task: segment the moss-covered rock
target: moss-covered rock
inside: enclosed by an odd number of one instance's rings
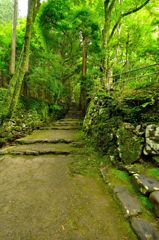
[[[159,157],[159,125],[151,124],[146,127],[146,145],[144,150],[144,154],[147,155],[158,155]]]
[[[127,164],[132,163],[140,159],[142,152],[144,139],[141,137],[137,136],[134,132],[135,128],[130,124],[126,123],[122,123],[124,124],[117,130],[117,139],[119,155],[122,161],[123,162]]]

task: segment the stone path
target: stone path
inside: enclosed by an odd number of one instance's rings
[[[132,232],[129,225],[104,184],[98,175],[93,177],[80,175],[72,175],[70,172],[69,164],[83,157],[87,161],[88,156],[82,154],[78,130],[81,122],[77,119],[67,118],[42,129],[34,132],[31,135],[17,141],[16,145],[2,149],[0,159],[0,240],[97,240],[135,240],[136,236]]]

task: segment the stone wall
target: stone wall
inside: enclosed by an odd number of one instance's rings
[[[91,101],[84,121],[83,128],[86,134],[98,149],[109,158],[109,160],[116,163],[121,162],[125,164],[128,164],[147,159],[159,163],[159,93],[152,91],[137,92],[132,96],[126,96],[119,102],[116,97],[104,94],[97,94]]]
[[[0,89],[0,144],[0,148],[8,142],[12,142],[18,138],[23,136],[27,134],[33,130],[39,127],[45,123],[51,120],[58,119],[62,118],[66,113],[68,109],[68,108],[67,104],[53,104],[35,99],[32,98],[22,97],[19,101],[17,109],[15,116],[11,119],[7,120],[8,119],[3,119],[4,111],[5,113],[4,98],[5,94],[7,93],[6,90],[2,91]]]

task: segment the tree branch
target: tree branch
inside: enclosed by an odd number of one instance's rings
[[[131,10],[127,12],[122,14],[122,17],[124,17],[136,12],[140,10],[150,2],[150,0],[146,0],[143,4],[138,7]]]
[[[109,15],[110,15],[115,4],[116,0],[112,0],[112,1],[109,7],[108,11]]]
[[[105,9],[107,9],[109,4],[110,0],[105,0],[104,3]]]
[[[108,43],[109,43],[113,36],[115,32],[115,31],[120,23],[121,19],[124,17],[134,13],[140,10],[150,2],[150,0],[146,0],[143,4],[136,8],[131,9],[131,10],[125,13],[123,13],[121,14],[113,27],[113,28],[110,35],[108,39]]]

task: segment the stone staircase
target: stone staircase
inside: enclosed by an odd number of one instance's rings
[[[16,144],[15,145],[6,147],[0,150],[0,155],[5,155],[9,154],[18,155],[35,155],[50,154],[61,155],[76,154],[78,151],[76,147],[79,140],[78,135],[78,130],[80,129],[81,121],[78,119],[65,118],[49,125],[45,127],[41,127],[39,130],[35,130],[32,134],[20,139],[16,140]]]
[[[56,162],[56,165],[61,160],[61,165],[57,165],[58,166],[54,173],[56,176],[56,171],[59,171],[58,177],[62,175],[68,179],[68,187],[70,179],[65,176],[67,170],[66,166],[63,166],[67,160],[67,156],[75,157],[76,155],[82,157],[86,157],[86,153],[83,153],[82,148],[82,143],[80,139],[79,132],[82,123],[80,111],[77,111],[72,107],[67,115],[65,119],[59,120],[57,122],[51,123],[48,126],[42,127],[38,130],[36,130],[31,134],[23,138],[17,140],[13,146],[8,146],[0,150],[0,156],[6,158],[14,165],[17,161],[19,166],[21,160],[25,167],[25,163],[31,163],[30,170],[36,177],[36,171],[31,168],[36,168],[36,164],[40,170],[40,164],[43,164],[42,172],[43,168],[47,167],[47,163],[50,166]],[[159,234],[155,227],[150,223],[146,220],[142,218],[142,214],[143,210],[138,199],[128,191],[129,190],[122,186],[117,186],[112,189],[114,194],[117,198],[123,208],[125,217],[128,219],[133,229],[137,235],[139,239],[144,240],[159,240]],[[104,179],[106,180],[107,172],[102,169],[101,172]],[[64,184],[66,180],[59,180],[54,177],[54,181],[60,181],[60,183]],[[96,238],[104,240],[109,238],[103,236],[99,238]],[[19,239],[19,237],[15,238],[9,238],[8,236],[7,240],[14,239]],[[63,196],[58,193],[60,201]],[[85,238],[69,238],[72,239],[81,239],[85,240]],[[136,180],[136,176],[136,172],[133,172],[134,177]],[[54,191],[57,191],[57,186],[55,186]],[[144,189],[147,189],[147,181],[146,183],[146,188],[144,185]],[[45,161],[47,162],[46,166],[44,165]],[[128,172],[132,174],[132,170]],[[41,177],[43,179],[43,171]],[[49,178],[48,181],[47,188],[49,184]],[[3,161],[2,157],[1,159],[0,161]],[[87,239],[93,239],[92,237]],[[39,239],[44,239],[42,238],[36,238]],[[14,173],[14,168],[12,170]],[[49,193],[47,191],[46,195]],[[74,196],[72,194],[72,199]],[[108,223],[103,223],[106,225]],[[17,156],[17,159],[14,158]],[[52,172],[50,176],[52,176]],[[141,186],[141,180],[140,183]]]

